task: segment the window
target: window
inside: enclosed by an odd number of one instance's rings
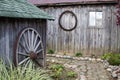
[[[92,27],[102,27],[102,23],[103,13],[101,12],[89,12],[89,26]]]

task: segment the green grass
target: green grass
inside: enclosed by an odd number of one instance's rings
[[[36,68],[36,69],[32,67],[32,64],[28,64],[30,65],[26,68],[24,67],[17,67],[17,68],[11,65],[10,66],[6,66],[1,60],[0,63],[0,80],[53,80],[48,76],[47,71],[43,70],[44,69]]]
[[[64,67],[63,65],[59,64],[54,64],[50,66],[50,69],[54,72],[50,75],[54,78],[59,79],[63,73]]]
[[[109,60],[110,58],[113,54],[111,53],[105,53],[107,54],[103,54],[101,57],[101,59],[105,60]]]
[[[79,52],[74,55],[77,57],[81,57],[82,55],[83,54]]]
[[[47,54],[54,54],[55,52],[55,51],[51,49],[49,50],[48,50]]]
[[[109,59],[108,61],[110,65],[118,65],[119,67],[120,63],[120,54],[112,54]]]
[[[69,71],[68,73],[67,71],[67,76],[70,77],[76,77],[77,74],[73,71]]]
[[[104,54],[101,58],[104,60],[107,60],[108,61],[110,65],[120,65],[120,54],[110,53],[106,53],[108,54]]]

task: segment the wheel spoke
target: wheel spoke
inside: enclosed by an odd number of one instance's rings
[[[34,44],[33,46],[35,49],[36,41],[37,43],[38,34],[37,34],[35,38]]]
[[[32,35],[31,39],[32,37],[31,42],[31,46],[32,52],[34,48],[33,44],[34,40],[34,31],[32,31]]]
[[[36,51],[37,54],[41,52],[42,50],[43,52],[43,49],[39,49],[41,50]]]
[[[17,52],[19,55],[28,56],[26,53],[21,52]]]
[[[21,42],[19,42],[20,45],[23,49],[24,47],[24,49],[28,54],[29,51],[23,46]]]
[[[27,58],[26,58],[20,62],[19,63],[18,65],[20,65],[27,61],[29,58],[28,56]]]
[[[27,67],[30,62],[30,60],[28,60],[25,65],[25,68],[27,68]]]
[[[39,42],[36,46],[34,50],[35,52],[39,46],[41,42],[40,40]]]
[[[24,39],[28,49],[29,51],[29,46],[27,41],[27,37],[24,33],[23,35]]]
[[[29,47],[31,51],[31,47],[30,38],[30,31],[28,29],[28,37]]]

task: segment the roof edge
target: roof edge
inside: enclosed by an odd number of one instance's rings
[[[118,1],[116,0],[114,1],[89,1],[75,2],[65,2],[57,3],[53,3],[39,4],[35,4],[33,5],[40,6],[61,6],[74,5],[86,5],[90,4],[88,5],[101,4],[118,4]]]

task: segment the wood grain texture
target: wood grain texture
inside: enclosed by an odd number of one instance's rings
[[[46,30],[47,26],[46,24],[46,20],[40,19],[42,20],[32,19],[19,19],[5,18],[1,17],[0,20],[0,57],[3,58],[7,63],[9,59],[12,63],[14,50],[15,46],[15,43],[17,39],[18,33],[22,30],[27,27],[36,29],[39,34],[41,35],[44,48],[45,51],[46,49]],[[46,54],[46,51],[45,52]]]
[[[108,52],[120,52],[120,26],[119,28],[116,24],[116,18],[115,13],[116,9],[114,5],[79,5],[75,6],[68,6],[44,7],[40,7],[40,9],[42,9],[49,13],[50,15],[55,17],[55,21],[48,21],[47,27],[48,25],[47,38],[47,48],[48,50],[51,49],[55,50],[58,54],[60,52],[64,53],[65,52],[69,54],[73,54],[73,56],[76,52],[80,52],[84,54],[85,55],[89,55],[93,54],[97,55],[101,55]],[[66,11],[67,10],[72,11],[77,16],[78,22],[76,29],[75,29],[72,31],[65,31],[59,27],[58,21],[59,17],[62,12]],[[89,24],[89,12],[92,11],[101,11],[103,12],[102,27],[100,28],[90,28],[88,22]],[[66,26],[72,26],[70,25],[75,23],[67,23]],[[66,19],[63,20],[67,20],[66,17],[61,17]],[[71,18],[70,20],[72,20]]]

